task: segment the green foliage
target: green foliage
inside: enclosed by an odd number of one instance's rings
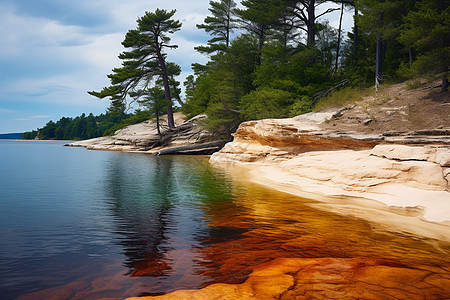
[[[210,131],[218,133],[219,135],[223,135],[225,139],[230,136],[236,130],[238,126],[243,120],[240,114],[234,113],[229,111],[219,102],[213,102],[208,105],[206,112],[208,118],[206,121],[206,126]]]
[[[236,9],[236,14],[240,17],[243,28],[258,39],[258,49],[262,48],[267,37],[268,31],[276,26],[280,17],[282,17],[282,11],[284,7],[282,0],[245,0],[240,3],[246,8],[244,9]]]
[[[237,114],[225,109],[222,103],[223,101],[230,108],[235,109],[239,109],[239,99],[254,89],[253,84],[253,75],[256,65],[258,55],[257,40],[249,35],[242,35],[234,40],[226,53],[219,53],[211,57],[211,60],[201,73],[195,78],[191,77],[184,83],[187,88],[185,105],[182,106],[182,111],[189,117],[202,113],[208,113],[208,124],[209,128],[222,128],[227,132],[233,128],[235,123],[242,119]],[[231,122],[227,126],[225,122]]]
[[[326,22],[318,22],[320,17],[337,9],[329,7],[319,12],[316,7],[330,3],[324,0],[302,1],[280,0],[246,0],[241,2],[243,9],[237,9],[234,0],[210,1],[210,14],[198,27],[211,35],[208,45],[195,48],[210,55],[210,59],[205,65],[191,64],[195,75],[188,76],[185,83],[185,102],[181,101],[179,83],[173,78],[181,73],[180,67],[165,62],[165,54],[158,51],[158,47],[177,47],[168,45],[169,34],[179,30],[181,23],[171,20],[174,13],[160,10],[147,14],[138,20],[138,28],[128,32],[123,44],[129,51],[123,52],[120,57],[124,61],[122,67],[113,70],[113,74],[109,75],[112,86],[91,94],[98,97],[111,97],[112,105],[109,111],[119,114],[124,111],[126,97],[131,97],[147,109],[149,117],[158,117],[166,105],[172,101],[170,95],[177,99],[188,118],[205,112],[208,116],[206,124],[210,129],[227,135],[237,128],[240,122],[253,119],[287,117],[331,106],[342,106],[361,99],[361,89],[373,84],[376,71],[378,79],[398,80],[400,76],[429,72],[441,72],[446,80],[449,65],[450,13],[446,0],[429,1],[425,0],[383,0],[330,1],[355,7],[355,28],[341,44],[339,32]],[[333,89],[343,79],[350,86],[318,100],[320,96]],[[238,25],[247,32],[231,39],[230,34]],[[156,37],[161,43],[153,43]]]
[[[340,70],[340,75],[344,78],[348,79],[352,86],[357,86],[366,87],[373,85],[373,81],[375,70],[375,65],[376,61],[375,58],[376,44],[370,36],[364,32],[362,34],[358,34],[358,40],[356,52],[357,54],[355,58],[354,39],[354,33],[349,33],[346,41],[343,46],[343,51],[342,66]],[[364,30],[358,29],[362,31]]]
[[[38,133],[36,130],[32,130],[34,131],[26,132],[22,133],[20,139],[28,140],[33,139],[35,139]]]
[[[253,91],[242,97],[240,101],[242,109],[242,114],[245,120],[250,120],[270,118],[281,118],[290,116],[290,111],[295,101],[295,94],[285,91],[268,87],[264,87],[256,91]]]
[[[362,13],[358,17],[358,25],[369,33],[375,36],[379,33],[382,33],[384,39],[393,39],[398,35],[402,21],[402,16],[405,11],[404,0],[389,0],[385,1],[373,0],[356,0],[356,5]]]
[[[127,118],[122,119],[119,124],[115,124],[111,127],[103,132],[102,136],[107,136],[114,135],[114,133],[118,130],[130,125],[132,125],[140,123],[150,119],[153,115],[148,111],[137,110],[134,115],[132,115]]]
[[[176,10],[169,11],[157,9],[153,12],[147,12],[137,20],[137,29],[133,29],[128,31],[122,44],[127,50],[120,54],[119,57],[122,61],[122,67],[113,69],[113,73],[108,75],[111,82],[111,86],[103,88],[100,92],[93,91],[88,93],[99,98],[110,97],[111,103],[110,112],[123,112],[126,105],[127,97],[131,97],[134,101],[138,99],[144,94],[138,91],[144,91],[150,89],[149,84],[154,80],[156,84],[163,85],[165,92],[165,97],[167,101],[167,112],[169,116],[169,125],[173,127],[172,104],[172,95],[179,100],[180,91],[178,87],[179,83],[173,77],[179,75],[181,71],[180,67],[173,63],[166,63],[164,49],[167,48],[177,48],[177,45],[170,45],[170,35],[179,30],[182,24],[177,20],[172,19]]]
[[[50,121],[42,128],[37,131],[26,132],[22,134],[22,139],[33,139],[36,137],[43,140],[79,140],[92,138],[102,136],[106,130],[107,130],[124,119],[130,117],[130,115],[122,113],[123,114],[116,114],[108,113],[95,116],[92,113],[87,116],[83,114],[74,118],[63,117],[57,122]]]
[[[211,1],[209,2],[210,6],[209,10],[213,15],[206,17],[204,21],[206,23],[197,25],[197,28],[203,29],[213,37],[208,42],[208,46],[201,46],[194,48],[202,53],[212,53],[218,51],[224,51],[230,46],[230,35],[237,26],[236,21],[234,17],[236,4],[233,0],[222,0],[219,2]]]
[[[417,59],[413,62],[409,64],[403,63],[399,71],[400,74],[407,77],[430,72],[435,73],[442,73],[444,80],[447,80],[447,69],[450,64],[450,47],[449,43],[450,37],[450,6],[445,7],[445,1],[418,1],[416,5],[415,9],[410,11],[404,18],[404,22],[400,36],[399,41],[407,47],[411,47],[416,51]]]
[[[255,73],[255,79],[254,83],[258,86],[262,87],[266,86],[292,92],[300,96],[307,95],[311,95],[320,90],[327,87],[332,81],[331,73],[330,69],[326,68],[321,60],[318,59],[321,51],[309,48],[305,48],[293,54],[289,55],[278,46],[274,49],[269,45],[263,51],[263,61],[257,69]]]
[[[313,108],[315,102],[312,100],[307,96],[302,96],[300,99],[296,99],[294,103],[290,108],[290,113],[289,111],[290,116],[294,116],[310,112]]]

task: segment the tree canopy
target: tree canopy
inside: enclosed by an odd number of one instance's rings
[[[110,113],[124,112],[127,104],[134,101],[153,116],[158,117],[166,106],[170,126],[174,126],[172,118],[172,101],[176,100],[189,118],[202,113],[209,115],[207,126],[229,136],[241,122],[252,119],[288,117],[311,111],[322,96],[344,85],[357,87],[373,85],[374,79],[377,85],[383,80],[397,81],[406,79],[417,74],[429,73],[442,75],[442,92],[447,91],[448,77],[450,28],[448,0],[331,0],[243,0],[239,9],[233,0],[209,1],[209,15],[197,27],[210,35],[207,44],[196,47],[198,51],[208,55],[208,62],[204,65],[192,63],[193,74],[186,77],[184,99],[180,98],[181,90],[175,78],[181,73],[181,68],[167,59],[166,49],[178,47],[170,44],[170,35],[179,30],[182,23],[173,19],[175,12],[158,9],[139,18],[137,29],[129,30],[122,44],[127,49],[119,56],[123,63],[110,74],[111,85],[98,92],[88,92],[100,98],[111,97]],[[351,32],[343,33],[341,27],[344,9],[352,9],[354,26]],[[332,27],[325,17],[335,10],[340,10],[339,28]]]
[[[131,115],[124,113],[120,114],[109,112],[95,117],[92,113],[87,116],[83,113],[82,115],[72,118],[64,117],[55,122],[51,120],[43,127],[37,130],[26,132],[21,135],[21,139],[34,139],[36,138],[46,140],[79,140],[93,138],[108,134],[108,130],[117,124],[121,123],[122,121],[131,117]]]
[[[197,24],[197,28],[203,29],[213,37],[208,42],[208,46],[199,46],[194,48],[201,53],[212,53],[216,51],[224,51],[230,46],[231,34],[237,27],[237,20],[235,17],[236,2],[232,0],[222,0],[219,2],[211,1],[209,2],[210,6],[209,10],[213,16],[207,16],[204,20],[204,24]]]
[[[164,89],[169,126],[174,127],[173,113],[172,108],[172,94],[177,92],[177,84],[174,82],[173,75],[179,74],[178,69],[172,62],[171,66],[173,71],[169,73],[164,48],[176,48],[179,46],[170,44],[170,35],[179,30],[182,25],[178,20],[171,19],[177,10],[168,11],[156,8],[155,12],[147,12],[137,20],[138,25],[137,29],[133,29],[128,31],[122,44],[129,51],[125,51],[118,56],[123,61],[122,67],[113,69],[113,74],[108,75],[112,85],[104,88],[99,92],[92,91],[88,93],[99,98],[111,97],[111,110],[115,111],[124,109],[127,96],[131,96],[135,101],[147,92],[154,80],[159,80]]]

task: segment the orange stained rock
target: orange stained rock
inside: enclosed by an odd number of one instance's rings
[[[214,284],[200,290],[180,290],[166,295],[153,297],[130,298],[126,300],[146,300],[155,299],[160,300],[183,299],[209,300],[220,299],[327,299],[447,299],[450,294],[450,278],[447,271],[442,269],[423,266],[418,268],[411,268],[393,261],[357,258],[280,258],[258,266],[243,284]]]
[[[128,265],[133,277],[125,276],[123,269],[106,270],[84,279],[87,285],[78,290],[70,284],[31,294],[27,299],[47,299],[52,295],[61,295],[60,299],[81,299],[85,300],[107,298],[121,299],[140,295],[153,299],[331,299],[437,299],[449,299],[450,271],[450,243],[412,235],[407,232],[385,231],[361,218],[340,215],[313,207],[310,200],[297,198],[281,193],[269,193],[259,186],[248,186],[248,193],[224,205],[220,201],[203,206],[206,223],[215,234],[200,232],[194,245],[168,251],[160,256],[152,256],[153,252],[146,253],[146,258]],[[171,281],[168,285],[162,280],[167,273]],[[160,298],[150,298],[163,292],[170,293]],[[268,201],[255,201],[266,197]]]
[[[153,259],[147,259],[141,262],[133,263],[131,267],[132,267],[133,271],[131,272],[129,276],[131,277],[152,276],[156,277],[157,276],[162,276],[168,272],[170,272],[172,268],[171,267],[167,262],[163,260]]]

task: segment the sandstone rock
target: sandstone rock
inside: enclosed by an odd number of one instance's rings
[[[236,285],[226,284],[214,284],[199,290],[180,290],[166,295],[150,297],[133,297],[126,300],[148,300],[153,299],[166,300],[175,299],[179,300],[184,299],[212,300],[217,299],[360,299],[422,299],[426,298],[443,299],[450,294],[450,281],[444,269],[434,275],[427,267],[417,268],[411,268],[393,261],[372,259],[346,258],[280,258],[256,267],[245,283]]]
[[[204,127],[198,123],[198,120],[204,119],[206,115],[200,115],[182,123],[181,115],[178,112],[175,117],[177,127],[171,130],[166,126],[161,126],[161,138],[157,131],[156,124],[151,120],[128,126],[115,132],[113,136],[102,137],[76,142],[66,145],[76,147],[84,147],[90,150],[104,150],[127,151],[137,151],[155,154],[163,148],[167,148],[212,142],[217,140],[213,134],[204,129]],[[209,154],[220,149],[220,147],[214,147],[207,150],[199,151],[198,149],[193,152],[200,154],[206,153]]]
[[[254,177],[253,181],[270,185],[271,183],[278,188],[316,193],[328,196],[346,196],[368,198],[396,207],[423,207],[423,218],[429,221],[440,222],[450,221],[450,192],[449,176],[446,171],[450,163],[450,147],[444,143],[449,137],[409,135],[399,132],[402,136],[390,133],[385,136],[364,134],[352,132],[321,130],[320,122],[331,115],[323,113],[316,115],[312,113],[289,119],[277,120],[271,119],[242,123],[234,136],[234,141],[225,145],[221,151],[213,154],[210,159],[211,163],[256,164],[252,173]],[[383,144],[389,138],[402,140],[406,138],[412,141],[443,141],[443,145],[429,144],[425,145]]]
[[[277,159],[283,156],[288,157],[309,151],[328,150],[351,149],[368,149],[379,143],[384,138],[380,135],[361,134],[356,132],[324,131],[320,129],[319,124],[327,117],[331,117],[333,113],[311,113],[288,119],[270,119],[255,121],[251,121],[242,123],[235,134],[233,142],[226,145],[219,154],[214,154],[212,160],[231,162],[252,162],[270,160],[274,159],[272,153],[276,153]]]
[[[423,161],[427,161],[438,164],[443,167],[447,167],[450,166],[450,147],[438,146],[426,145],[428,146],[420,146],[392,145],[376,145],[372,150],[371,154],[376,156],[388,158],[388,159],[405,161],[407,160],[416,161],[418,160]]]

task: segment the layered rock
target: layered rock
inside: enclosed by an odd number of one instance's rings
[[[304,191],[329,196],[348,196],[372,199],[396,207],[415,207],[423,210],[423,218],[429,221],[440,222],[450,221],[450,147],[447,143],[449,136],[436,136],[436,130],[418,132],[410,132],[409,137],[419,137],[417,143],[429,140],[427,145],[398,144],[405,136],[389,134],[390,142],[396,141],[396,144],[387,143],[385,134],[373,135],[351,132],[341,132],[325,129],[321,125],[326,120],[336,115],[336,111],[327,113],[311,113],[290,119],[254,121],[243,123],[236,132],[234,141],[225,145],[221,151],[212,155],[210,162],[215,163],[250,164],[254,165],[250,173],[253,181],[293,193]],[[442,135],[448,131],[438,130]],[[440,144],[434,143],[441,140]]]
[[[179,147],[192,145],[192,150],[188,147],[183,148],[180,153],[189,154],[210,154],[221,149],[225,142],[217,141],[217,137],[213,134],[205,129],[198,121],[207,117],[204,115],[200,115],[187,121],[183,120],[182,115],[178,113],[175,118],[176,128],[170,129],[166,126],[161,126],[161,136],[158,132],[155,122],[151,120],[128,126],[115,132],[114,136],[108,136],[90,139],[67,144],[66,146],[79,147],[84,147],[90,150],[139,151],[154,154],[159,154],[163,149],[167,153],[174,154]],[[168,151],[169,148],[174,148],[175,151]]]
[[[446,150],[450,145],[450,129],[423,130],[406,132],[387,132],[376,134],[371,134],[354,131],[332,130],[323,125],[329,120],[341,114],[341,110],[327,112],[309,113],[287,119],[267,119],[242,123],[234,135],[233,143],[228,144],[217,154],[212,157],[212,161],[219,161],[233,163],[238,162],[242,163],[249,162],[265,162],[279,158],[285,159],[301,153],[313,151],[324,151],[348,149],[358,150],[365,149],[370,149],[381,143],[417,145],[418,144],[445,145]]]

